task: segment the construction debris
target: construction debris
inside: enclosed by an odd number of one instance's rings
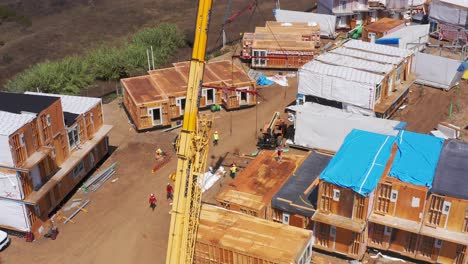
[[[70,221],[71,223],[71,219],[74,217],[81,211],[87,212],[84,208],[88,203],[89,205],[90,200],[89,199],[87,200],[75,211],[66,219],[65,218],[64,224],[65,224]]]
[[[93,176],[86,182],[84,183],[82,188],[85,190],[89,189],[90,187],[93,192],[100,188],[103,184],[115,174],[115,168],[117,167],[118,163],[119,162],[114,162],[112,165]]]

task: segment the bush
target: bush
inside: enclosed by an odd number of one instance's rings
[[[117,46],[102,45],[97,48],[90,51],[81,57],[68,57],[59,61],[51,62],[47,61],[43,63],[37,64],[21,73],[11,80],[7,82],[6,87],[8,90],[17,92],[26,91],[35,91],[39,89],[44,92],[64,94],[77,94],[82,89],[88,86],[95,80],[111,80],[118,81],[120,78],[144,74],[147,69],[147,56],[146,50],[153,47],[156,67],[165,64],[169,58],[176,50],[184,45],[184,40],[182,36],[174,25],[167,24],[163,24],[155,28],[146,28],[136,33],[130,41]]]
[[[21,92],[24,91],[35,91],[38,89],[42,92],[50,93],[71,94],[76,94],[84,87],[88,86],[94,80],[93,76],[89,74],[89,65],[77,57],[68,57],[60,61],[52,62],[47,61],[42,63],[37,64],[20,74],[14,79],[7,82],[6,87],[9,91]]]

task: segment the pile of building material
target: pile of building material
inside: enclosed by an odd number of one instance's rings
[[[83,187],[84,189],[88,189],[90,188],[93,192],[100,188],[101,186],[115,174],[115,168],[117,167],[118,163],[119,162],[114,162],[112,165],[96,174],[89,179],[89,180],[84,183]]]

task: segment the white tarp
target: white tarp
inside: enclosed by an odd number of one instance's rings
[[[314,22],[320,25],[321,36],[334,36],[335,32],[336,16],[305,12],[293,11],[286,10],[276,9],[275,14],[276,21],[281,22],[303,22],[310,23]]]
[[[16,173],[11,173],[13,174],[2,172],[0,170],[0,197],[4,197],[12,199],[22,199],[22,193],[21,186],[20,182]]]
[[[329,65],[314,60],[304,65],[298,72],[298,94],[310,95],[326,99],[355,105],[367,109],[374,109],[374,91],[377,84],[381,83],[383,76],[345,67]]]
[[[461,62],[453,59],[438,56],[424,53],[416,53],[414,59],[412,66],[413,66],[413,71],[416,75],[416,83],[443,89],[448,90],[454,86],[456,82],[460,80],[462,73],[457,71],[457,68],[460,66]]]
[[[405,49],[420,50],[424,49],[426,45],[417,45],[420,44],[426,44],[429,40],[429,32],[430,24],[424,25],[412,25],[404,27],[396,31],[386,35],[382,39],[399,38],[399,48]]]
[[[30,224],[29,219],[27,216],[27,211],[26,207],[23,203],[11,200],[8,200],[0,198],[0,225],[22,231],[30,231]]]
[[[14,163],[10,148],[9,141],[9,136],[4,135],[0,135],[0,164],[7,166],[13,167],[14,165]]]
[[[400,122],[398,121],[369,117],[358,114],[344,112],[343,110],[314,103],[306,103],[303,105],[298,105],[287,107],[296,112],[295,131],[294,144],[308,148],[312,148],[326,150],[336,152],[341,146],[345,138],[352,129],[358,129],[382,134],[395,136],[399,131],[394,129]]]
[[[460,1],[456,0],[447,1],[433,0],[430,4],[429,8],[430,12],[429,14],[429,18],[437,21],[467,28],[468,24],[468,17],[467,13],[468,13],[468,0],[462,0]]]

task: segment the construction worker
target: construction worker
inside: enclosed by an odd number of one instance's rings
[[[166,189],[167,197],[166,195],[167,199],[167,200],[171,200],[172,202],[173,198],[173,192],[174,190],[170,183],[167,183]]]
[[[155,153],[155,157],[156,159],[160,159],[164,154],[164,152],[159,148],[158,148]]]
[[[281,146],[279,146],[277,150],[277,158],[278,162],[281,162],[282,158],[282,156],[283,150]]]
[[[154,211],[156,207],[156,204],[157,200],[154,194],[152,192],[150,195],[149,202],[151,209]]]
[[[233,180],[236,176],[237,171],[237,167],[235,163],[232,163],[230,169],[230,175]]]
[[[218,145],[219,137],[219,135],[218,131],[215,131],[213,136],[214,142],[213,140],[214,146]]]

